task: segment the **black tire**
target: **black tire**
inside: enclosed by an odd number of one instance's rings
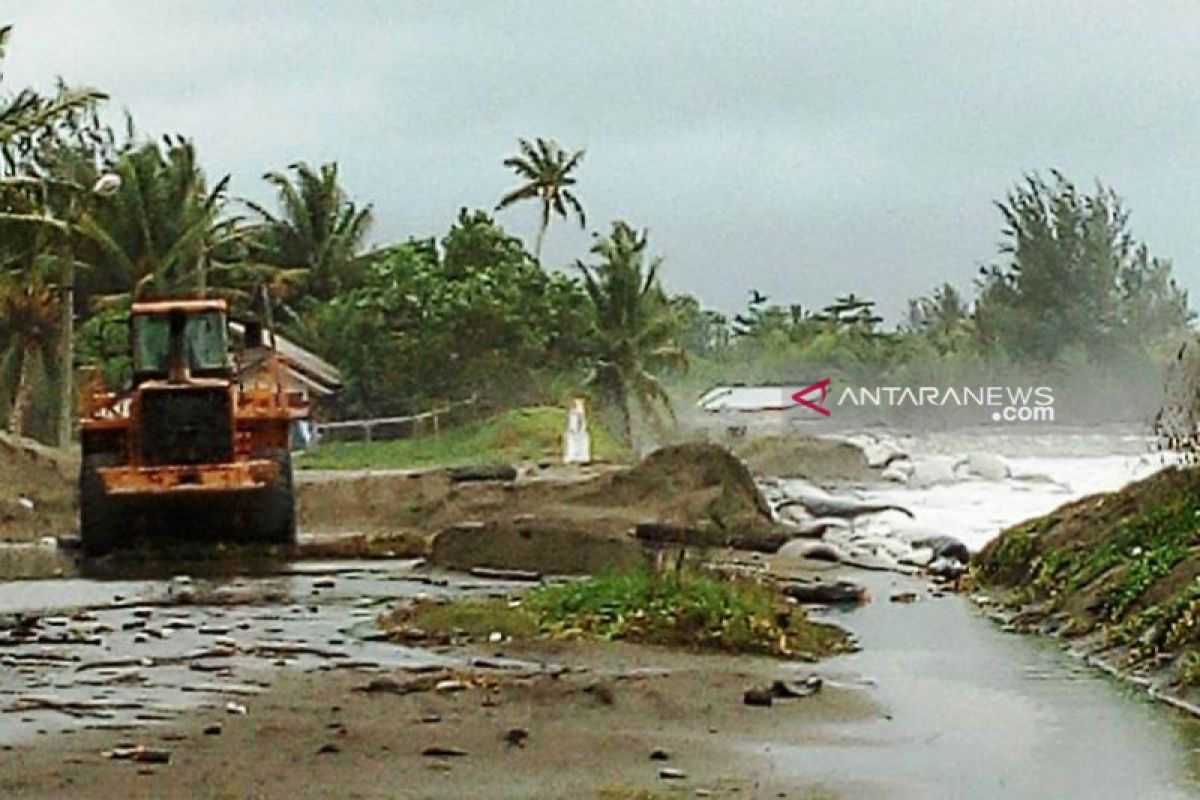
[[[265,453],[259,457],[269,458],[279,464],[279,477],[275,484],[265,490],[262,496],[258,498],[249,520],[250,528],[247,538],[251,541],[273,544],[292,545],[296,543],[296,527],[293,470],[290,451],[283,450]]]
[[[108,454],[93,454],[84,456],[81,467],[79,485],[79,521],[80,543],[85,555],[98,556],[107,554],[116,547],[122,527],[120,516],[114,502],[104,491],[103,483],[98,471],[102,467],[111,466],[118,461]]]

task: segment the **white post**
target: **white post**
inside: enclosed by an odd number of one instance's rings
[[[583,399],[574,399],[572,408],[568,410],[567,427],[564,436],[564,463],[581,463],[585,464],[591,462],[590,451],[590,438],[587,427],[585,404]]]

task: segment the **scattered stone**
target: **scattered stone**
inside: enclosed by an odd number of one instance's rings
[[[514,728],[507,731],[504,738],[510,747],[518,747],[523,748],[529,736],[529,730],[522,728]]]
[[[745,691],[743,695],[743,703],[748,706],[765,707],[770,707],[773,703],[775,695],[770,687],[754,687]]]
[[[787,699],[803,698],[819,693],[823,685],[823,680],[818,676],[809,676],[802,681],[795,683],[777,679],[772,683],[769,691],[774,698]]]
[[[226,713],[233,715],[243,716],[248,714],[248,708],[244,705],[232,701],[227,702],[225,707]]]
[[[394,677],[384,676],[373,678],[364,686],[354,690],[369,693],[385,693],[403,695],[434,690],[437,686],[445,680],[445,673],[439,670],[435,673],[421,675],[403,682],[397,681]]]
[[[964,543],[952,536],[938,535],[912,541],[913,548],[928,548],[932,550],[934,560],[943,559],[951,559],[967,565],[970,561],[970,551]]]
[[[965,460],[966,469],[971,474],[987,480],[1000,481],[1010,477],[1012,473],[1010,466],[1002,457],[987,452],[975,452],[969,454]]]
[[[937,559],[929,565],[928,570],[933,575],[951,580],[955,579],[962,575],[966,570],[966,566],[962,563],[955,559],[942,557]]]
[[[463,681],[455,679],[447,679],[436,682],[434,690],[440,693],[455,693],[464,691],[468,688],[468,684]]]
[[[913,470],[908,480],[909,485],[916,488],[922,488],[955,481],[955,460],[947,456],[936,456],[915,462]]]
[[[212,736],[221,735],[223,732],[223,727],[221,723],[214,723],[206,726],[203,730],[203,735]]]
[[[860,604],[867,601],[867,593],[865,587],[852,581],[840,580],[832,583],[812,582],[795,582],[782,585],[780,590],[785,596],[790,597],[802,603],[833,604]]]
[[[319,748],[317,752],[318,755],[325,754],[335,754],[341,752],[340,746],[334,743],[326,743]]]
[[[615,700],[615,695],[613,687],[609,683],[597,682],[585,686],[582,691],[587,694],[593,697],[599,702],[604,705],[612,705]]]
[[[667,761],[671,758],[669,751],[661,748],[655,748],[650,754],[649,758],[653,761]]]
[[[822,541],[813,541],[802,539],[795,539],[782,546],[777,553],[777,556],[791,558],[804,558],[835,563],[842,563],[848,557],[846,553],[835,545]]]
[[[895,603],[909,604],[917,601],[919,597],[917,593],[913,591],[907,591],[894,594],[890,596],[889,601]]]
[[[323,578],[314,581],[312,585],[314,589],[328,589],[336,587],[336,581],[332,578]]]
[[[681,769],[668,767],[665,767],[659,770],[659,775],[660,779],[669,780],[685,780],[687,777],[687,773]]]
[[[433,724],[440,723],[442,719],[441,714],[432,713],[422,715],[419,719],[419,722],[423,724]]]

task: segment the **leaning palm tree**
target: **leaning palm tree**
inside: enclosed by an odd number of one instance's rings
[[[541,203],[540,220],[534,255],[539,261],[543,243],[552,213],[566,219],[572,210],[578,218],[582,229],[585,225],[585,215],[582,205],[571,189],[577,183],[573,174],[586,152],[581,150],[571,153],[562,149],[555,140],[539,138],[532,143],[525,139],[519,139],[520,154],[507,158],[504,162],[524,183],[503,197],[496,207],[497,211],[524,200],[536,198]]]
[[[646,264],[647,238],[622,221],[613,222],[611,235],[599,238],[591,250],[599,260],[591,266],[577,261],[590,302],[594,328],[593,352],[594,366],[587,383],[619,413],[625,438],[632,441],[631,402],[635,400],[656,427],[662,427],[660,409],[665,409],[673,420],[674,413],[659,374],[669,370],[687,368],[686,355],[676,340],[676,318],[657,276],[663,259],[656,257]]]
[[[9,97],[0,97],[0,149],[8,161],[12,161],[14,153],[25,153],[36,145],[41,135],[50,131],[61,122],[93,108],[107,96],[91,88],[71,89],[60,82],[54,96],[45,97],[30,89],[24,89]],[[0,63],[2,63],[12,30],[12,26],[2,26],[0,30]]]
[[[325,163],[315,170],[302,161],[289,166],[286,172],[270,172],[263,177],[277,192],[280,211],[277,215],[256,203],[245,201],[257,219],[245,230],[250,262],[273,270],[277,283],[300,283],[306,295],[321,300],[329,300],[340,290],[352,287],[359,282],[366,238],[373,221],[371,205],[360,208],[350,200],[338,181],[337,163]]]

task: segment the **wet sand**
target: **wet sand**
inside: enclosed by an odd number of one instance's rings
[[[837,787],[791,771],[781,775],[769,750],[831,743],[821,726],[879,720],[881,712],[862,689],[829,685],[812,697],[777,701],[771,708],[745,706],[743,690],[779,678],[795,679],[812,673],[812,666],[755,658],[689,655],[630,645],[576,645],[507,647],[505,655],[556,664],[556,669],[536,675],[488,670],[457,671],[468,687],[460,691],[399,693],[361,691],[379,674],[343,670],[322,674],[282,673],[267,694],[241,700],[248,713],[239,716],[214,707],[164,727],[127,732],[87,732],[11,747],[0,761],[0,796],[39,798],[440,798],[837,797]],[[170,764],[150,765],[107,759],[101,753],[118,745],[144,745],[171,751]],[[430,747],[450,748],[463,755],[421,755]],[[686,778],[660,777],[663,769],[682,770]],[[205,735],[204,729],[219,723],[220,735]],[[400,682],[411,679],[412,673],[390,672]],[[666,760],[652,759],[655,749],[666,751]]]

